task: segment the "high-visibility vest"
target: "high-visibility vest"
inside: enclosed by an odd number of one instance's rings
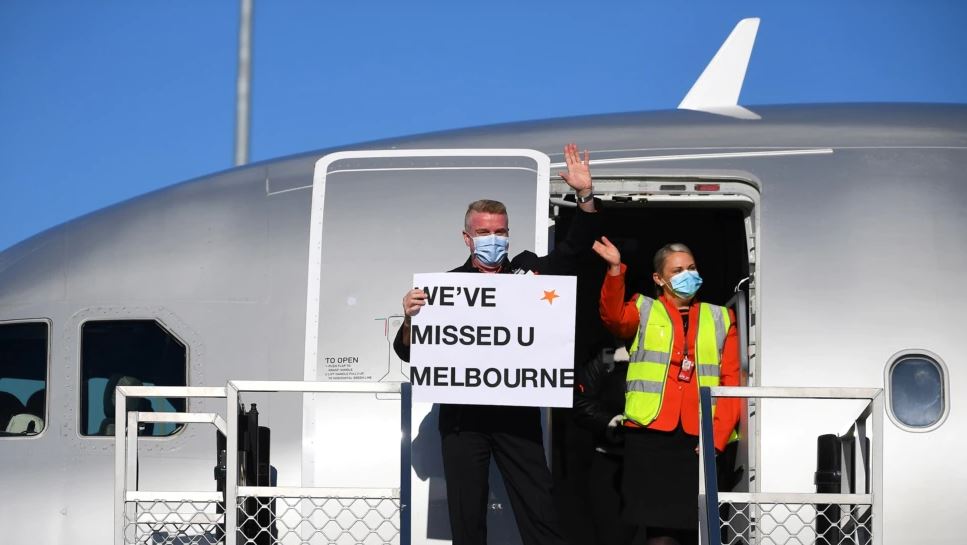
[[[630,358],[626,381],[625,418],[646,427],[656,419],[660,411],[674,342],[674,326],[663,302],[640,295],[636,303],[639,312],[639,328],[629,351]],[[726,335],[731,324],[727,308],[700,302],[698,323],[691,326],[698,328],[695,335],[695,351],[688,354],[696,366],[695,373],[698,377],[698,386],[718,386],[720,382],[721,355],[724,349]]]

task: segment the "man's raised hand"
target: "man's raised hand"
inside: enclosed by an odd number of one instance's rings
[[[567,167],[567,172],[559,172],[559,176],[572,188],[579,194],[585,194],[592,188],[592,179],[589,167],[589,151],[585,149],[583,161],[575,143],[570,143],[565,145],[564,150],[564,156]]]

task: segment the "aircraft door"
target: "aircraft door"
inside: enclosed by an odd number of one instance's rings
[[[316,163],[312,198],[306,318],[304,379],[331,381],[408,381],[408,366],[395,355],[391,345],[402,320],[401,298],[412,286],[413,273],[446,271],[463,264],[470,254],[461,236],[467,204],[481,198],[503,201],[508,208],[512,255],[528,249],[542,255],[547,252],[549,157],[537,151],[516,149],[464,149],[460,150],[401,150],[341,152],[326,156]],[[392,453],[398,452],[399,403],[393,400],[324,398],[307,395],[304,401],[303,481],[306,486],[384,487],[398,481],[399,467]],[[450,540],[436,414],[431,405],[414,405],[412,414],[413,460],[413,543],[422,543],[429,539]],[[503,543],[517,543],[519,538],[508,501],[498,496],[491,500],[489,534]]]

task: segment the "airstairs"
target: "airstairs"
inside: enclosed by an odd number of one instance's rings
[[[224,388],[188,387],[120,386],[116,389],[115,440],[115,545],[180,545],[411,544],[411,483],[410,385],[405,383],[230,381]],[[718,387],[701,389],[699,524],[702,545],[866,545],[882,542],[883,405],[880,389]],[[266,428],[258,426],[255,407],[245,410],[246,395],[280,392],[326,395],[367,394],[398,396],[400,407],[401,440],[398,453],[400,464],[399,482],[385,488],[277,487],[268,464]],[[815,476],[823,492],[807,493],[762,492],[759,488],[760,476],[748,480],[748,492],[719,492],[711,425],[713,398],[740,398],[753,407],[758,400],[863,400],[866,406],[843,434],[831,437],[837,467],[821,467]],[[139,488],[138,428],[154,422],[214,428],[216,436],[216,490],[151,491]],[[224,415],[214,412],[157,413],[128,410],[130,399],[158,397],[208,399],[225,405]],[[747,462],[752,467],[759,465],[754,453]]]
[[[700,391],[701,419],[699,458],[700,469],[699,490],[699,527],[702,545],[866,545],[882,543],[883,423],[883,394],[881,389],[836,388],[716,387],[702,387]],[[754,407],[758,400],[866,400],[865,407],[846,430],[839,436],[822,436],[819,459],[833,459],[835,467],[825,464],[817,469],[815,483],[824,490],[813,493],[791,492],[764,492],[759,490],[762,474],[749,481],[748,492],[719,492],[712,433],[712,404],[714,398],[739,398]],[[750,458],[750,466],[757,467],[761,462]]]
[[[116,391],[114,545],[198,545],[379,544],[409,545],[410,541],[410,385],[403,383],[252,381],[230,381],[225,388],[189,387],[119,386]],[[372,394],[399,398],[401,435],[399,451],[400,481],[384,488],[279,487],[273,481],[267,455],[267,428],[257,426],[257,410],[244,410],[245,395],[283,392],[322,395]],[[216,491],[152,491],[139,488],[138,429],[144,424],[160,422],[214,427],[216,435]],[[133,398],[158,398],[223,399],[226,417],[214,412],[155,413],[125,410]]]

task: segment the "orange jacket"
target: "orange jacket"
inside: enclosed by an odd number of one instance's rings
[[[663,431],[673,431],[680,422],[684,431],[691,435],[698,435],[698,381],[696,375],[688,382],[679,381],[678,376],[683,357],[684,327],[679,310],[662,295],[658,300],[664,304],[674,326],[673,348],[660,410],[658,416],[647,428]],[[623,301],[625,289],[624,276],[627,267],[621,263],[621,273],[616,276],[606,275],[602,287],[600,299],[600,315],[605,326],[618,338],[630,340],[636,335],[639,325],[639,312],[636,306],[637,293],[627,302]],[[732,431],[738,422],[740,405],[738,399],[718,398],[713,423],[715,448],[721,451],[725,446]],[[720,369],[720,385],[725,386],[739,386],[739,347],[734,313],[729,309],[731,325],[727,333]],[[689,309],[689,324],[698,324],[699,301],[693,300]],[[695,354],[695,327],[689,327],[689,354]],[[637,426],[627,420],[626,425]]]

